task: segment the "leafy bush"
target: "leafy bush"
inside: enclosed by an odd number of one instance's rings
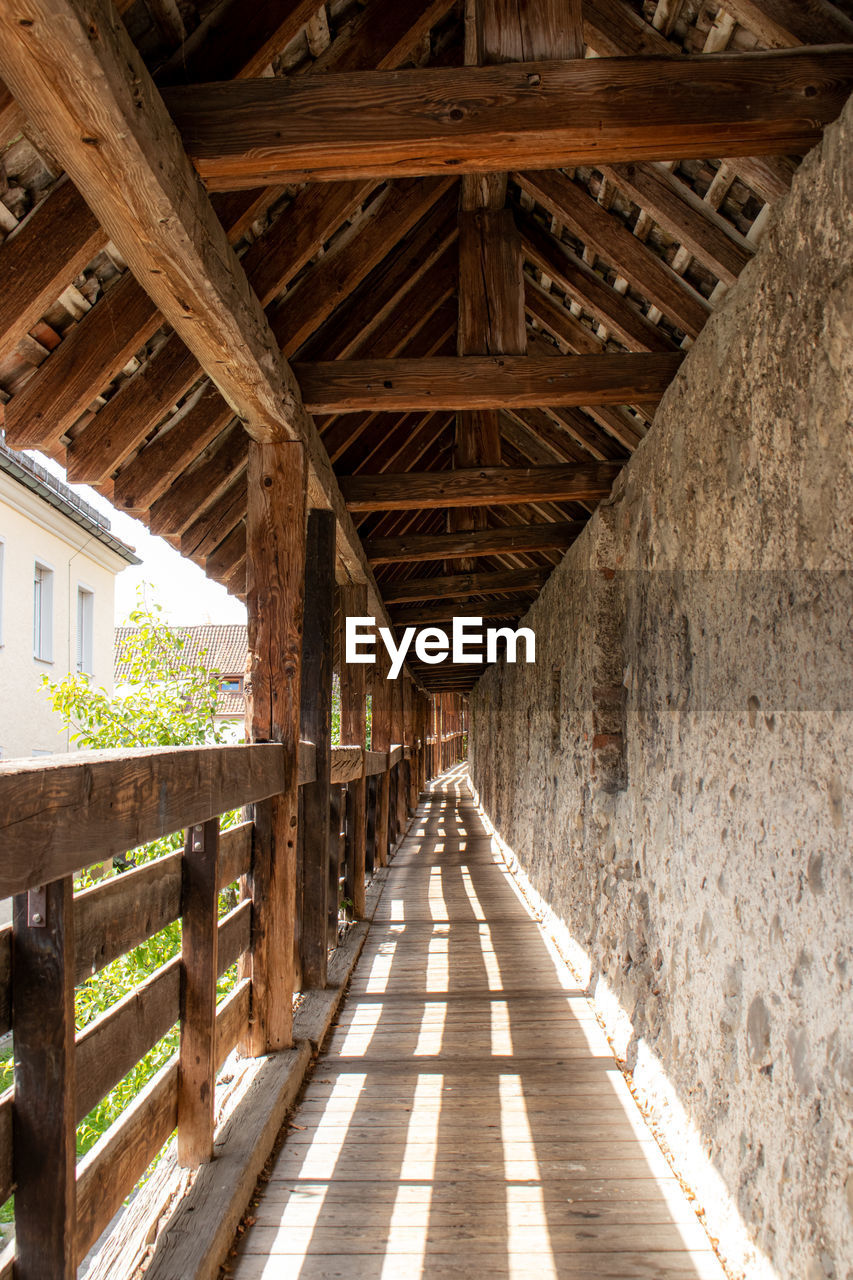
[[[214,722],[220,673],[206,669],[202,662],[191,664],[184,659],[185,638],[162,621],[160,606],[145,607],[141,601],[128,618],[134,629],[124,641],[123,661],[129,666],[129,679],[116,695],[92,686],[89,676],[77,673],[53,683],[43,679],[45,693],[81,748],[92,749],[201,745],[223,740]],[[179,919],[84,982],[75,992],[75,1017],[78,1032],[145,981],[155,970],[181,952],[181,923]],[[77,1127],[77,1150],[80,1157],[95,1143],[177,1048],[180,1030],[175,1026]],[[179,832],[132,851],[116,861],[118,873],[183,847],[183,833]],[[94,886],[103,873],[103,867],[94,867],[75,878],[75,893]],[[236,903],[235,885],[220,894],[220,916]],[[236,967],[220,979],[217,992],[220,998],[235,985]],[[240,820],[240,811],[231,811],[219,820],[223,829]],[[3,1064],[4,1085],[11,1083],[12,1065],[10,1060]]]

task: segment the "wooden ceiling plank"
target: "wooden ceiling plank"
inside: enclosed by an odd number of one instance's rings
[[[238,421],[225,429],[201,455],[194,466],[180,475],[151,507],[149,514],[149,529],[155,535],[180,535],[194,522],[200,510],[217,499],[230,484],[239,470],[246,465],[247,445],[245,435]]]
[[[374,442],[373,447],[363,447],[363,454],[357,461],[344,454],[341,460],[341,470],[357,474],[368,471],[371,475],[391,470],[400,473],[415,468],[420,460],[454,422],[454,415],[439,412],[425,415],[406,415]]]
[[[740,24],[755,34],[761,42],[771,48],[794,47],[801,44],[853,43],[853,20],[827,0],[730,0],[724,7]]]
[[[238,567],[245,564],[247,546],[245,522],[239,522],[227,535],[220,544],[204,559],[204,569],[208,576],[229,586],[230,589]]]
[[[8,445],[17,449],[36,448],[58,443],[103,388],[109,383],[162,324],[162,316],[146,292],[128,272],[117,281],[100,302],[71,329],[62,342],[6,407],[6,429]],[[104,345],[103,334],[109,336],[109,345]]]
[[[249,6],[241,0],[231,0],[230,4],[216,8],[209,20],[203,22],[160,71],[158,78],[164,85],[210,79],[228,79],[239,76],[252,77],[262,75],[272,60],[296,36],[317,10],[317,0],[293,0],[284,6],[280,0],[256,0]]]
[[[59,295],[69,280],[76,276],[107,243],[107,237],[70,180],[64,177],[45,199],[36,206],[0,246],[0,360],[6,359]]]
[[[689,157],[801,153],[819,141],[823,127],[839,115],[853,82],[853,50],[840,46],[643,59],[606,58],[305,77],[299,84],[277,78],[203,85],[168,91],[167,99],[192,159],[209,188],[223,190],[286,181],[419,176],[446,173],[450,164],[458,174]]]
[[[449,190],[437,203],[371,270],[350,294],[311,335],[300,349],[300,359],[348,358],[369,346],[373,347],[372,337],[393,316],[392,330],[398,343],[409,330],[398,321],[398,306],[403,298],[413,293],[420,297],[419,283],[426,277],[430,277],[437,260],[449,258],[448,250],[456,238],[455,210],[456,200],[455,192]],[[442,285],[444,291],[447,287],[446,279]]]
[[[288,357],[294,354],[332,313],[382,260],[416,225],[450,188],[452,180],[445,178],[420,181],[409,179],[390,185],[376,200],[361,223],[342,236],[300,279],[271,316],[272,330],[281,349]]]
[[[636,11],[628,0],[584,0],[584,36],[589,47],[598,57],[641,56],[672,56],[675,48]],[[779,156],[764,156],[759,158],[738,158],[735,167],[737,174],[765,200],[772,200],[785,193],[789,187],[793,170],[787,157]]]
[[[127,380],[67,449],[67,475],[75,482],[95,483],[106,478],[150,433],[176,401],[186,394],[203,373],[200,363],[189,352],[180,336],[173,333],[138,375]],[[263,303],[276,294],[311,260],[325,242],[352,213],[373,184],[355,183],[338,185],[325,191],[325,200],[318,199],[322,192],[315,187],[299,193],[283,216],[250,249],[241,261],[250,281]],[[286,239],[282,238],[283,224],[290,229]]]
[[[59,347],[11,402],[7,414],[9,441],[14,447],[50,447],[58,443],[99,394],[164,322],[154,301],[129,270],[108,289],[100,300],[71,330]],[[248,193],[242,192],[240,200],[229,202],[232,216],[238,219]],[[87,475],[80,476],[72,468],[68,475],[74,480],[97,478]],[[108,413],[103,429],[110,429],[112,414]],[[231,238],[232,228],[225,223],[226,230]]]
[[[113,501],[119,509],[136,512],[144,512],[165,493],[175,477],[179,476],[224,429],[233,418],[232,410],[213,385],[208,383],[200,388],[199,395],[183,408],[170,425],[157,434],[117,475],[113,491]]]
[[[730,224],[686,185],[660,165],[638,164],[605,166],[602,174],[633,200],[711,272],[728,285],[732,285],[754,254],[754,247]]]
[[[448,340],[455,331],[456,319],[455,301],[446,299],[436,305],[425,286],[418,294],[423,297],[425,309],[429,312],[423,324],[410,334],[402,323],[395,340],[390,332],[385,341],[380,333],[367,343],[362,354],[372,356],[384,348],[392,359],[395,355],[425,358],[443,353],[447,347]],[[373,412],[363,414],[334,416],[325,423],[322,438],[331,458],[337,463],[372,424],[376,416]],[[396,310],[391,317],[392,323],[399,314]],[[426,285],[432,277],[428,275]]]
[[[355,16],[326,52],[317,59],[312,70],[319,73],[355,71],[367,68],[388,69],[400,66],[418,49],[429,32],[453,7],[454,0],[384,0],[368,5]]]
[[[607,496],[621,465],[612,463],[593,463],[582,465],[561,465],[513,470],[502,468],[459,469],[448,472],[412,472],[341,478],[341,485],[349,510],[360,511],[417,510],[430,507],[448,508],[467,505],[513,504],[526,502],[594,499]]]
[[[680,328],[693,337],[697,336],[710,313],[709,304],[624,226],[607,212],[577,183],[559,172],[517,174],[516,178],[523,191],[557,218],[580,240],[612,266]]]
[[[634,304],[604,281],[602,277],[566,246],[547,232],[534,218],[517,211],[525,257],[537,269],[545,273],[574,301],[590,312],[598,321],[631,351],[672,351],[675,345],[662,330],[650,323]]]
[[[246,516],[248,495],[247,474],[242,468],[215,501],[208,505],[205,509],[181,535],[181,554],[185,556],[204,557],[209,556],[222,541]]]
[[[136,276],[218,385],[252,434],[263,440],[290,438],[311,439],[313,429],[287,365],[280,358],[262,312],[220,224],[195,177],[178,136],[140,56],[114,10],[99,0],[88,6],[76,0],[13,0],[0,11],[0,70],[29,117],[48,138],[65,167]]]
[[[543,405],[623,404],[653,399],[663,393],[680,365],[684,353],[665,354],[613,354],[600,356],[498,357],[435,357],[428,359],[363,360],[322,362],[295,365],[306,403],[319,413],[346,413],[367,410],[498,409],[505,406],[532,407]]]

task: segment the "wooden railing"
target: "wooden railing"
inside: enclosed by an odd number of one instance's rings
[[[215,1076],[235,1045],[254,1053],[250,1029],[264,1001],[292,999],[292,990],[269,990],[268,975],[257,967],[265,932],[265,899],[251,893],[254,871],[270,857],[263,803],[286,789],[289,764],[283,745],[263,744],[88,753],[0,765],[0,897],[14,897],[14,923],[0,931],[0,1035],[13,1032],[15,1086],[0,1098],[0,1204],[14,1193],[16,1238],[0,1260],[0,1279],[47,1280],[71,1276],[175,1129],[179,1163],[194,1168],[213,1155]],[[298,897],[289,946],[304,959],[335,945],[341,903],[356,899],[360,848],[367,873],[385,863],[432,769],[424,738],[383,753],[346,746],[332,748],[327,830],[306,827],[299,840],[303,887],[309,883],[304,869],[319,856],[335,889],[319,914],[306,891]],[[179,918],[182,923],[181,953],[147,976],[140,985],[75,1034],[75,988]],[[180,1048],[78,1163],[76,1159],[76,1126],[177,1023],[180,1028]],[[73,877],[82,870],[182,829],[184,847],[74,893]],[[300,794],[316,779],[315,748],[302,742],[297,765]],[[220,892],[239,880],[242,901],[220,918]],[[217,980],[238,962],[237,982],[217,1006]],[[220,814],[245,807],[246,820],[220,831]],[[378,818],[377,799],[387,788],[387,828]],[[358,786],[367,794],[359,810],[352,800]]]

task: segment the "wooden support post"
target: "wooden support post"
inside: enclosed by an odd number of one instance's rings
[[[13,1110],[13,1166],[15,1186],[16,1254],[14,1274],[22,1280],[72,1280],[76,1275],[76,1248],[75,1119],[76,1089],[74,1058],[74,941],[71,876],[15,897],[13,919],[12,996],[15,1060],[15,1104]]]
[[[346,897],[353,903],[353,914],[356,919],[363,918],[365,905],[366,803],[366,780],[363,772],[362,777],[353,781],[349,786],[350,804],[350,816],[347,863]],[[364,664],[347,664],[342,659],[340,675],[341,705],[341,742],[345,745],[360,745],[364,750],[366,743],[366,672]],[[367,589],[365,584],[354,584],[340,589],[341,618],[363,616],[367,614]]]
[[[219,819],[215,818],[187,830],[182,863],[182,969],[177,1154],[180,1165],[192,1168],[213,1159],[214,1119],[214,1091],[216,1067],[216,986],[218,970],[218,869]]]
[[[297,442],[266,445],[251,441],[248,459],[247,573],[248,647],[246,694],[247,740],[281,742],[285,748],[286,767],[282,794],[255,806],[252,870],[249,880],[254,905],[250,969],[252,981],[251,1021],[244,1049],[254,1056],[291,1047],[296,893],[296,848],[298,817],[298,765],[305,552],[306,467],[303,447]]]
[[[301,737],[315,744],[315,780],[302,788],[304,832],[301,874],[300,955],[304,988],[325,987],[326,981],[330,905],[337,909],[337,868],[331,866],[337,852],[336,833],[332,828],[330,810],[331,760],[331,716],[333,645],[335,521],[332,512],[320,509],[309,512],[306,543],[304,621],[302,642]]]
[[[383,648],[374,669],[372,712],[372,749],[386,752],[390,752],[392,731],[392,682],[386,678],[391,665]],[[390,769],[386,768],[378,777],[376,815],[376,864],[381,867],[387,865],[389,850],[390,778]]]

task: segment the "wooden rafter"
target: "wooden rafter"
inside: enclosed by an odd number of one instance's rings
[[[686,156],[801,153],[819,141],[823,126],[838,116],[853,84],[853,49],[822,47],[756,53],[637,59],[590,59],[305,78],[298,86],[276,78],[200,86],[168,91],[167,100],[197,169],[211,189],[230,189],[307,178],[331,180],[445,173],[451,164],[457,173],[481,173],[518,168],[538,169]]]

